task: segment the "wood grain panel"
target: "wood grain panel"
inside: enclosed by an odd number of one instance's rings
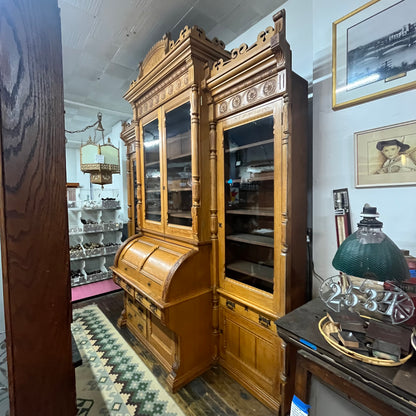
[[[1,229],[2,257],[11,414],[19,416],[32,415],[75,415],[75,386],[70,333],[71,308],[70,300],[68,233],[66,202],[65,150],[61,40],[59,11],[56,0],[0,2],[0,78],[1,190]]]
[[[240,327],[240,359],[248,366],[252,368],[256,368],[256,361],[257,357],[256,350],[256,335],[243,327]]]

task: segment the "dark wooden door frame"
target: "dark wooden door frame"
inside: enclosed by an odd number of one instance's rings
[[[0,223],[1,245],[11,415],[71,416],[76,415],[74,370],[72,364],[70,329],[71,316],[66,196],[62,53],[59,9],[56,0],[0,0]]]

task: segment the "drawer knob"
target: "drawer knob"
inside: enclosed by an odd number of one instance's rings
[[[269,326],[270,328],[271,323],[270,319],[264,317],[260,315],[259,316],[259,323],[263,326],[268,328]]]
[[[229,300],[227,300],[226,303],[226,307],[231,310],[234,310],[235,308],[235,303]]]

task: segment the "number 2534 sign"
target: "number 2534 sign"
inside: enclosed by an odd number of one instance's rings
[[[392,323],[396,324],[404,322],[410,318],[414,312],[414,305],[408,294],[389,282],[388,289],[384,288],[383,282],[377,282],[369,280],[363,280],[361,284],[353,284],[350,278],[346,275],[337,275],[324,280],[320,288],[320,296],[329,308],[337,312],[344,308],[361,308],[371,312],[376,312],[390,317]]]

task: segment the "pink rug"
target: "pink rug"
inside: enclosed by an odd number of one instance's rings
[[[111,280],[113,279],[108,279],[102,281],[74,287],[71,289],[72,295],[72,302],[110,292],[122,289]]]

